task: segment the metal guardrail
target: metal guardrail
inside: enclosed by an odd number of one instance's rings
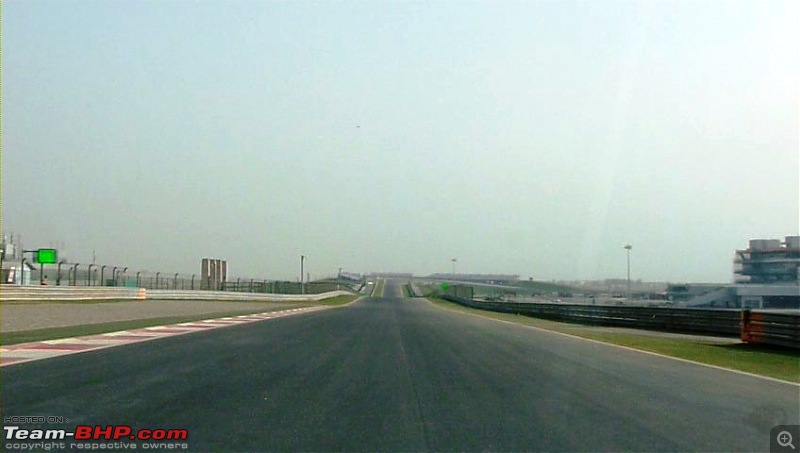
[[[62,287],[2,285],[0,289],[0,301],[43,301],[52,300],[56,301],[83,300],[132,300],[155,299],[191,300],[258,301],[306,301],[311,302],[335,296],[352,294],[346,291],[330,291],[322,293],[302,295],[293,294],[248,293],[240,292],[218,291],[164,290],[153,290],[142,288],[110,287]]]
[[[689,308],[613,306],[600,306],[565,304],[549,304],[475,301],[471,299],[445,295],[445,299],[468,307],[498,312],[511,313],[564,322],[643,329],[660,331],[738,337],[748,343],[777,345],[800,349],[800,313],[783,313],[765,312],[735,309],[711,309]]]
[[[789,313],[759,312],[748,310],[741,311],[741,340],[748,343],[777,345],[795,348],[800,348],[800,315]]]
[[[547,304],[504,302],[482,302],[445,295],[445,299],[473,308],[499,312],[519,314],[558,321],[573,322],[584,324],[636,328],[675,332],[708,334],[724,336],[740,336],[740,310],[730,309],[709,309],[659,308],[613,306],[600,306],[565,304]]]

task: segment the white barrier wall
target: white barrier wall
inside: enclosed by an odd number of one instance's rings
[[[312,302],[336,296],[353,294],[345,291],[333,291],[319,294],[297,295],[210,291],[168,290],[146,290],[142,288],[107,287],[66,287],[1,285],[0,290],[0,301],[31,300],[98,300],[121,299],[200,300],[245,301],[287,301]]]

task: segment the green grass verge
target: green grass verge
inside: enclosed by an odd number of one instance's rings
[[[563,323],[519,315],[493,312],[469,308],[439,298],[428,298],[432,303],[446,309],[527,325],[595,340],[703,363],[793,382],[800,383],[800,352],[792,349],[740,343],[726,344],[699,339],[652,336],[652,332],[644,331],[640,334],[628,332],[620,333],[603,331],[599,328],[577,324]]]
[[[417,286],[423,294],[420,296],[425,297],[439,297],[441,294],[441,289],[433,284],[429,284],[417,283]]]
[[[385,281],[382,279],[376,279],[372,293],[372,297],[382,297],[383,295],[383,290]]]
[[[337,306],[346,304],[351,302],[360,296],[354,295],[342,295],[338,296],[321,300],[313,303],[316,305]]]
[[[564,292],[571,293],[577,291],[576,288],[552,283],[536,281],[517,281],[512,284],[504,285],[492,285],[477,283],[466,283],[466,285],[472,287],[475,296],[481,297],[502,295],[508,293],[515,293],[521,295],[528,295],[531,293],[537,293],[542,294]],[[418,283],[418,286],[426,295],[431,293],[436,294],[441,293],[440,287],[433,284],[428,284]]]

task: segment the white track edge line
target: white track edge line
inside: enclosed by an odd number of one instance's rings
[[[747,376],[790,385],[800,387],[800,383],[793,382],[767,376],[760,375],[748,372],[695,361],[678,357],[671,356],[659,353],[616,344],[588,338],[535,326],[528,325],[505,320],[498,319],[475,313],[459,312],[458,313],[481,318],[523,327],[539,331],[578,339],[598,344],[610,346],[631,351],[669,359],[719,370],[740,374]],[[437,306],[426,298],[424,299],[432,305]]]

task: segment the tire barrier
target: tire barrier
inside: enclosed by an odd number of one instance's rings
[[[776,345],[794,348],[800,348],[800,314],[794,313],[783,313],[743,310],[741,313],[741,340],[746,343]]]

